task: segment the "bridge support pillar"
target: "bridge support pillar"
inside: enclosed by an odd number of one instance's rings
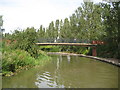
[[[92,56],[97,56],[96,47],[93,47],[92,50]]]

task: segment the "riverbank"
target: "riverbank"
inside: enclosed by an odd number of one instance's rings
[[[98,60],[104,62],[115,65],[119,67],[120,67],[120,63],[118,59],[108,58],[104,58],[92,56],[80,54],[71,53],[61,52],[47,52],[47,54],[51,54],[62,55],[68,55],[77,56],[89,58]]]
[[[41,66],[44,65],[51,59],[45,52],[41,51],[38,52],[39,54],[38,58],[36,58],[32,57],[29,53],[23,50],[19,50],[15,49],[17,50],[4,51],[2,57],[2,76],[11,76],[15,75],[23,70],[29,70],[31,68],[41,65]]]
[[[0,76],[7,76],[7,77],[16,75],[25,70],[30,70],[32,68],[37,68],[41,66],[43,67],[44,66],[51,60],[51,57],[46,57],[42,58],[40,61],[39,59],[39,64],[35,65],[31,65],[19,66],[19,68],[14,71],[16,72],[9,71],[1,73],[0,72]]]

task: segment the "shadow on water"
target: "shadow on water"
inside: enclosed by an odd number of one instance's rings
[[[85,58],[84,57],[72,56],[66,55],[68,56],[56,55],[51,55],[52,59],[50,63],[46,64],[44,67],[34,68],[30,70],[26,71],[22,71],[22,72],[15,76],[9,77],[4,77],[3,80],[3,88],[117,88],[118,86],[118,67],[105,63],[91,59]]]

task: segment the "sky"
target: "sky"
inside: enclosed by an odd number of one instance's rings
[[[3,15],[3,28],[4,28],[6,33],[9,32],[14,31],[16,29],[24,29],[28,27],[35,27],[37,30],[42,24],[44,27],[48,27],[48,26],[51,21],[55,21],[57,19],[65,19],[67,17],[71,16],[74,11],[80,6],[83,1],[81,0],[0,0],[0,15]]]

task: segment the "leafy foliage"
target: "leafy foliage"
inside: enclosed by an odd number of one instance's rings
[[[11,49],[19,49],[24,50],[28,52],[29,52],[29,54],[33,57],[37,58],[38,56],[38,49],[36,45],[35,45],[37,37],[36,33],[37,35],[37,33],[35,29],[33,28],[28,28],[25,30],[21,31],[15,30],[13,34],[11,36],[10,34],[8,38],[5,38],[11,40],[11,44],[10,42],[11,46],[10,44]]]
[[[3,39],[2,46],[2,67],[3,75],[7,75],[8,73],[8,77],[10,73],[11,75],[11,72],[16,72],[17,69],[22,68],[28,66],[28,67],[32,67],[36,65],[43,65],[44,62],[48,60],[49,60],[49,58],[46,53],[42,52],[44,51],[39,50],[38,46],[36,45],[35,44],[37,40],[37,34],[35,29],[33,28],[27,28],[26,30],[20,31],[16,30],[11,34],[5,34]]]

